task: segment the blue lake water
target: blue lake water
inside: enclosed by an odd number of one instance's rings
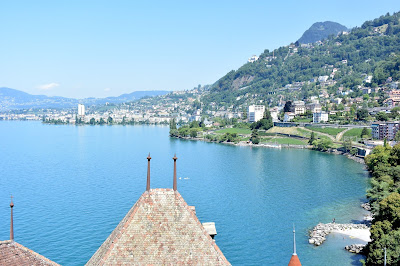
[[[355,241],[332,236],[319,248],[308,244],[308,230],[320,222],[330,222],[334,217],[338,223],[347,223],[362,217],[363,211],[360,207],[360,201],[365,199],[365,192],[369,185],[368,176],[363,166],[342,156],[322,153],[308,150],[252,148],[168,138],[169,127],[143,126],[72,126],[44,125],[39,122],[11,121],[0,121],[0,240],[9,239],[10,194],[14,196],[14,223],[15,241],[63,265],[83,265],[90,258],[145,190],[146,185],[147,155],[151,151],[151,188],[172,188],[173,156],[176,151],[178,175],[178,190],[189,205],[194,205],[200,222],[215,221],[217,230],[216,242],[229,261],[234,265],[288,265],[292,252],[292,225],[296,225],[297,252],[303,265],[358,265],[359,256],[354,256],[343,249],[344,245]]]

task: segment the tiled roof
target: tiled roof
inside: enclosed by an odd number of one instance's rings
[[[151,189],[149,192],[145,191],[136,203],[111,234],[87,263],[87,265],[115,265],[128,264],[132,265],[155,264],[171,265],[182,264],[209,265],[229,265],[229,263],[218,247],[203,227],[194,213],[183,199],[179,192],[171,189]]]
[[[0,241],[0,265],[16,265],[20,266],[45,265],[60,265],[35,252],[13,241],[8,240],[6,241]]]
[[[293,254],[289,262],[288,266],[301,266],[300,260],[299,259],[297,255]]]

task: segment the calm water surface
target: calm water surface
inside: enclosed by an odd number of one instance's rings
[[[98,248],[145,190],[146,182],[147,154],[151,151],[151,188],[172,187],[173,156],[176,151],[178,159],[178,189],[188,204],[196,206],[197,215],[201,222],[214,221],[217,229],[216,242],[230,262],[235,265],[287,265],[292,253],[292,225],[296,224],[297,252],[303,265],[357,265],[359,258],[343,250],[344,244],[355,241],[332,236],[319,248],[308,244],[307,231],[319,222],[330,222],[334,217],[338,223],[347,223],[362,216],[363,212],[359,206],[369,185],[367,174],[361,165],[342,156],[326,154],[307,150],[270,149],[233,146],[201,142],[172,139],[168,138],[168,127],[142,126],[68,126],[44,125],[39,122],[9,121],[0,121],[0,240],[9,239],[9,196],[14,195],[14,224],[15,240],[29,248],[63,265],[83,265]]]

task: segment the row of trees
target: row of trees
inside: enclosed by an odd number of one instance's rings
[[[366,156],[365,160],[368,170],[372,173],[371,189],[367,191],[367,196],[371,204],[374,217],[371,228],[371,237],[372,241],[367,244],[366,251],[366,265],[383,265],[384,259],[384,247],[387,251],[387,265],[399,265],[400,263],[400,179],[400,144],[395,145],[392,149],[385,141],[384,145],[375,147],[371,154]]]

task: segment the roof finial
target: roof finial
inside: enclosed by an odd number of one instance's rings
[[[176,161],[178,158],[176,156],[176,152],[173,158],[174,162],[174,167],[173,182],[173,190],[176,191],[177,189],[177,183],[176,168]]]
[[[150,162],[151,158],[150,155],[150,151],[149,154],[147,158],[148,162],[147,177],[147,182],[146,191],[149,191],[150,189]]]
[[[293,255],[297,255],[296,252],[296,248],[295,233],[295,226],[293,223],[293,239],[294,237],[293,243],[294,247],[293,245]]]
[[[13,224],[13,210],[14,204],[12,200],[13,198],[12,194],[11,196],[11,201],[10,205],[11,211],[10,229],[10,240],[13,241],[14,239]]]

